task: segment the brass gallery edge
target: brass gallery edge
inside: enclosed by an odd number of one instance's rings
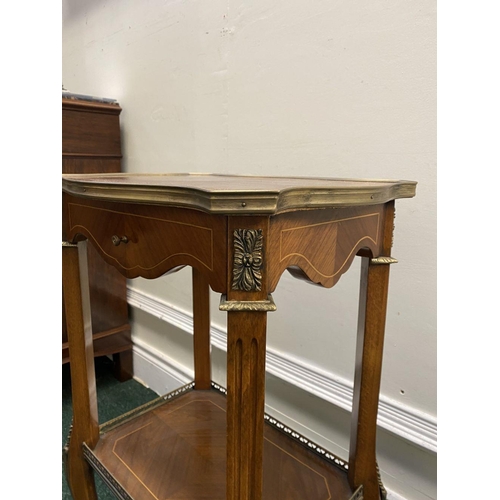
[[[390,200],[415,197],[416,182],[410,181],[357,180],[361,185],[347,188],[327,187],[297,187],[280,190],[271,189],[253,190],[223,190],[211,192],[188,186],[183,187],[112,183],[113,174],[107,174],[102,182],[93,182],[85,179],[85,175],[63,175],[62,184],[63,192],[80,197],[136,203],[150,203],[162,205],[181,206],[197,209],[210,213],[231,214],[277,214],[293,209],[370,205],[386,203]],[[363,187],[362,182],[368,182],[376,184]],[[243,184],[245,179],[253,176],[232,176],[241,177]],[[188,174],[195,179],[198,174]],[[92,178],[98,178],[99,174],[93,174]],[[128,174],[132,179],[134,174]]]

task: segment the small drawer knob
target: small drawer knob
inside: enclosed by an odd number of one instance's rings
[[[124,243],[125,245],[128,241],[128,238],[125,236],[120,237],[116,235],[113,235],[111,239],[112,239],[112,243],[116,246],[120,245],[120,243]]]

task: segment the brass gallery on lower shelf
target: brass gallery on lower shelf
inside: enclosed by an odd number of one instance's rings
[[[194,382],[191,382],[165,395],[155,399],[133,410],[105,423],[100,426],[100,433],[103,434],[178,397],[194,389]],[[348,463],[314,443],[268,414],[265,414],[264,418],[267,423],[294,441],[299,443],[323,459],[345,472],[348,470]],[[134,500],[88,446],[84,443],[83,448],[83,453],[87,461],[108,487],[118,500]],[[363,487],[361,484],[352,495],[349,500],[363,500]],[[212,382],[210,387],[226,396],[228,391],[218,384]],[[380,480],[380,488],[382,500],[386,498],[386,492]]]

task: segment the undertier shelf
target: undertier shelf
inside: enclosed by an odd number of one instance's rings
[[[146,405],[130,414],[102,426],[100,440],[93,451],[84,445],[84,453],[90,464],[120,500],[195,500],[224,499],[226,495],[226,397],[215,383],[211,390],[194,390],[191,384],[178,391]],[[263,483],[263,500],[358,500],[362,498],[362,488],[352,492],[347,479],[347,467],[345,463],[307,440],[267,415],[264,428]]]

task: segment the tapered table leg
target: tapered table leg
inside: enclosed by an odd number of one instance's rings
[[[378,500],[380,496],[376,458],[376,432],[384,337],[389,274],[390,265],[372,265],[370,258],[364,257],[362,263],[359,317],[356,356],[353,406],[348,477],[352,487],[356,488],[363,484],[364,500]]]
[[[63,289],[70,355],[71,359],[70,364],[73,410],[73,422],[67,458],[67,473],[68,481],[74,500],[97,500],[92,470],[83,457],[82,444],[85,443],[93,448],[97,442],[99,433],[91,322],[87,264],[86,241],[77,245],[63,244]]]
[[[228,333],[227,426],[228,437],[227,452],[227,500],[260,500],[262,496],[262,468],[265,380],[266,331],[267,317],[266,312],[228,312]]]
[[[195,389],[199,390],[210,389],[211,385],[211,370],[210,347],[210,333],[209,284],[207,278],[199,271],[193,267],[192,272],[193,295],[194,339],[194,357]]]

